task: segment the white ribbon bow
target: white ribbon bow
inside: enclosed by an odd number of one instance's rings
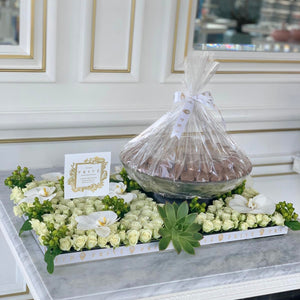
[[[214,110],[217,110],[221,116],[223,125],[225,128],[225,123],[220,111],[219,110],[214,103],[213,97],[209,91],[203,93],[198,95],[188,96],[181,92],[175,92],[174,101],[174,103],[181,102],[179,101],[186,100],[183,108],[175,125],[174,126],[171,136],[171,138],[175,136],[176,136],[179,140],[184,130],[192,112],[193,112],[194,106],[194,102],[196,101]]]

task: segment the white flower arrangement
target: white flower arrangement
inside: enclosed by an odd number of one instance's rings
[[[144,193],[137,190],[126,193],[127,186],[122,182],[116,182],[110,183],[110,190],[108,196],[102,197],[86,197],[74,199],[65,199],[60,180],[61,174],[51,173],[45,175],[43,180],[28,183],[25,188],[14,187],[9,198],[15,203],[14,212],[16,216],[31,215],[24,230],[33,229],[38,236],[39,242],[49,248],[55,242],[58,246],[57,253],[87,250],[98,248],[116,248],[122,246],[134,246],[138,243],[148,243],[155,240],[160,240],[164,222],[157,208],[163,204],[158,204]],[[286,220],[284,216],[275,209],[275,204],[271,201],[251,188],[247,188],[242,195],[233,195],[224,199],[216,199],[207,207],[206,212],[198,212],[194,222],[200,225],[200,232],[207,234],[238,230],[247,230],[252,228],[263,227],[274,225],[283,226]],[[105,201],[106,197],[118,201],[129,208],[122,217],[118,217],[119,212],[110,210]],[[36,206],[51,208],[35,218],[34,212]]]

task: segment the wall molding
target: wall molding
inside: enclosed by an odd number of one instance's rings
[[[33,24],[31,31],[32,34],[30,55],[28,57],[20,58],[0,58],[0,82],[51,82],[55,81],[56,55],[56,0],[44,0],[40,1],[32,1],[32,13],[35,20],[31,19],[31,23]]]
[[[142,41],[142,36],[144,16],[144,12],[145,0],[130,0],[130,8],[128,45],[126,57],[127,57],[126,67],[122,68],[110,67],[95,67],[95,41],[97,33],[96,30],[96,24],[97,18],[96,14],[97,0],[88,0],[86,1],[82,1],[81,30],[80,37],[80,54],[81,60],[79,68],[79,81],[88,83],[105,82],[136,82],[139,80],[140,64]],[[113,14],[112,10],[105,13],[108,15]]]
[[[149,107],[139,108],[127,107],[126,110],[105,110],[95,107],[93,111],[80,110],[76,111],[56,110],[36,110],[13,112],[0,112],[0,130],[24,130],[47,129],[72,128],[113,127],[136,126],[149,126],[170,109],[163,107],[155,109]],[[264,109],[243,108],[241,109],[223,109],[222,114],[229,130],[234,130],[238,129],[247,130],[256,130],[273,128],[277,131],[281,128],[300,128],[300,109],[281,108],[275,109],[268,108]]]

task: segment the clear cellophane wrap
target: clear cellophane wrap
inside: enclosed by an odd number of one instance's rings
[[[188,57],[185,62],[185,90],[176,94],[176,101],[172,109],[139,135],[126,144],[120,155],[121,160],[129,175],[138,182],[145,191],[178,198],[189,198],[196,197],[208,199],[231,190],[241,183],[247,175],[251,172],[252,166],[250,161],[226,132],[224,122],[216,117],[218,110],[215,106],[209,93],[203,93],[203,88],[215,73],[218,65],[206,51],[200,56]]]

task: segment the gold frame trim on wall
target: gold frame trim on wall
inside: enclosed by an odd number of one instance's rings
[[[30,54],[28,55],[10,54],[0,54],[0,59],[33,59],[34,57],[34,29],[35,11],[35,0],[31,0],[31,11],[30,38]]]
[[[132,63],[133,39],[134,31],[135,12],[136,8],[136,0],[131,0],[130,24],[129,37],[128,51],[127,64],[127,68],[125,69],[98,69],[94,68],[94,64],[95,44],[95,40],[96,28],[95,30],[96,22],[96,0],[93,0],[93,6],[92,23],[91,44],[90,68],[90,73],[131,73]]]
[[[175,67],[176,51],[178,31],[178,27],[180,10],[181,0],[177,0],[175,23],[173,43],[172,60],[171,69],[171,73],[176,74],[182,74],[185,72],[182,70],[176,70]],[[216,61],[226,63],[262,63],[266,64],[271,63],[280,63],[293,64],[295,63],[300,64],[300,60],[259,60],[255,59],[251,60],[245,59],[236,59],[238,60],[230,59],[216,59]],[[300,71],[217,71],[216,74],[300,74]],[[188,46],[190,34],[190,27],[192,16],[192,8],[193,0],[189,0],[189,5],[187,19],[188,17],[187,24],[185,42],[185,46],[184,57],[186,57],[188,52]]]
[[[0,295],[0,299],[3,298],[17,296],[25,295],[29,295],[30,293],[30,291],[26,283],[26,290],[23,292],[21,292],[9,294]]]
[[[55,142],[76,141],[91,140],[114,139],[124,139],[133,138],[137,136],[137,134],[130,133],[128,134],[102,135],[80,136],[55,137],[48,137],[26,138],[20,138],[4,139],[0,139],[0,144],[23,143],[49,142]],[[238,130],[226,131],[230,134],[261,133],[280,132],[300,131],[300,128],[280,128],[278,129],[268,129],[242,130]]]
[[[47,1],[49,0],[43,0],[43,38],[42,45],[43,43],[42,50],[42,65],[40,69],[23,69],[5,68],[0,69],[0,72],[46,72],[46,57],[47,35]],[[20,57],[8,57],[11,58],[18,58],[22,59],[26,58],[33,59],[34,57],[34,20],[35,12],[34,14],[35,8],[35,0],[32,0],[31,15],[32,19],[31,20],[31,45],[30,56]],[[0,59],[5,57],[0,56]]]

